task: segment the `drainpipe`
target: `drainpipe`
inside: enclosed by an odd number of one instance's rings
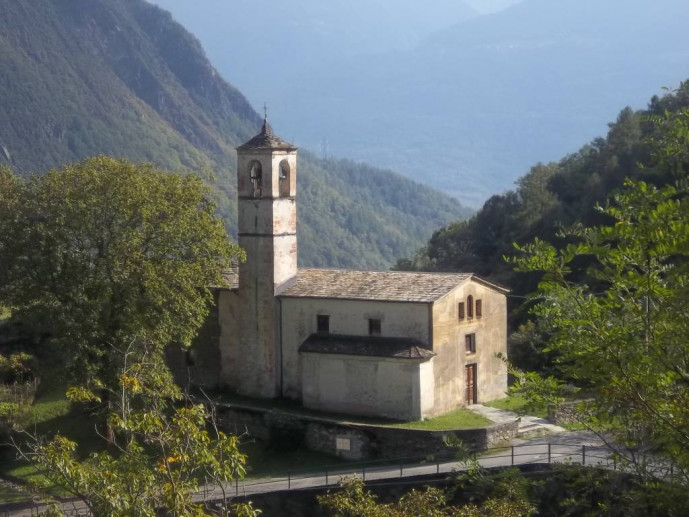
[[[434,347],[433,342],[433,303],[429,303],[428,306],[428,343],[432,351]]]
[[[283,351],[283,323],[282,304],[282,300],[279,298],[277,298],[279,310],[279,316],[278,323],[279,327],[278,331],[279,339],[279,360],[278,364],[279,368],[279,390],[280,398],[284,398],[283,383],[284,360]]]

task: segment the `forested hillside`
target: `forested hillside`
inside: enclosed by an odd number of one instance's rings
[[[241,92],[222,79],[206,58],[198,41],[164,11],[141,0],[0,0],[0,148],[0,163],[7,163],[23,174],[42,171],[101,153],[138,161],[150,161],[168,170],[213,172],[215,184],[221,192],[221,212],[231,232],[235,230],[235,147],[258,132],[261,120]],[[307,152],[300,153],[300,258],[303,264],[375,268],[387,268],[396,257],[409,253],[429,236],[433,228],[468,213],[456,201],[388,172],[345,161],[319,161]],[[356,219],[337,215],[343,212],[356,212]],[[419,206],[430,207],[419,213]]]
[[[629,108],[622,109],[615,122],[611,123],[606,137],[596,139],[556,163],[538,164],[518,180],[516,189],[491,197],[471,219],[452,223],[436,231],[426,246],[418,251],[414,258],[398,260],[396,268],[438,271],[472,271],[510,287],[517,298],[534,290],[537,276],[517,274],[502,257],[514,254],[513,243],[523,244],[537,238],[561,245],[557,230],[579,224],[589,226],[607,222],[596,208],[597,204],[604,205],[612,192],[622,186],[625,178],[636,178],[660,185],[681,181],[689,163],[686,152],[676,154],[676,163],[659,162],[652,149],[660,148],[685,150],[689,141],[689,131],[674,131],[678,124],[686,124],[686,113],[683,109],[689,108],[689,82],[684,82],[678,90],[662,97],[653,97],[645,110],[634,111]],[[678,143],[674,134],[684,135],[685,142]]]

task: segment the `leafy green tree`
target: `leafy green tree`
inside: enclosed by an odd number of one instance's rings
[[[184,397],[154,353],[149,356],[132,350],[125,352],[117,388],[110,391],[113,410],[108,417],[115,438],[108,440],[110,450],[95,453],[83,461],[76,456],[77,443],[59,434],[47,442],[34,439],[18,448],[23,458],[33,463],[45,476],[45,485],[60,488],[82,500],[93,516],[114,517],[156,517],[163,509],[166,515],[181,517],[198,517],[214,515],[254,517],[260,513],[249,504],[233,505],[227,502],[226,483],[244,477],[246,457],[238,450],[238,438],[219,431],[212,414],[203,404],[193,403]],[[221,492],[222,501],[215,505],[212,512],[191,498],[199,491],[202,483],[210,484]],[[67,392],[70,399],[83,402],[99,402],[103,386],[96,383],[88,387],[72,388]],[[56,504],[53,515],[63,515]]]
[[[651,120],[654,124],[654,131],[649,140],[653,147],[652,158],[657,166],[666,171],[672,179],[685,179],[689,173],[689,108],[683,108],[673,112],[666,111],[661,115],[652,116]]]
[[[580,408],[580,421],[604,437],[611,437],[616,444],[625,446],[639,472],[648,473],[649,467],[658,468],[657,459],[663,458],[663,467],[673,466],[674,473],[687,479],[689,472],[689,352],[685,337],[689,331],[689,201],[686,190],[668,186],[657,188],[642,182],[629,182],[601,211],[612,224],[576,229],[567,234],[570,244],[560,249],[540,240],[518,248],[522,255],[514,260],[520,271],[541,271],[544,275],[534,298],[537,302],[534,309],[542,328],[551,335],[548,347],[555,355],[556,377],[544,378],[531,374],[520,374],[515,388],[533,397],[557,402],[565,381],[584,389],[594,401]],[[573,277],[572,273],[583,258],[589,265],[584,276]]]
[[[190,344],[214,300],[210,288],[222,284],[222,271],[234,260],[241,259],[243,251],[229,241],[222,223],[217,219],[210,189],[195,175],[166,174],[148,164],[136,164],[103,156],[99,156],[23,180],[6,170],[0,172],[0,302],[13,308],[13,315],[20,320],[31,321],[49,335],[48,343],[58,349],[73,377],[81,380],[98,378],[108,386],[116,385],[123,350],[133,343],[144,344],[160,357],[164,347],[170,343]]]
[[[331,492],[318,498],[320,505],[336,517],[447,517],[451,516],[462,517],[527,517],[535,513],[535,506],[529,502],[524,492],[518,488],[519,482],[512,480],[495,483],[492,491],[500,495],[488,498],[479,505],[469,504],[459,507],[448,504],[446,494],[440,489],[429,487],[422,491],[412,490],[404,495],[395,503],[379,503],[371,492],[365,489],[363,482],[359,479],[350,479],[343,482],[343,491]]]
[[[521,203],[521,208],[519,211],[518,216],[521,226],[527,229],[542,220],[551,213],[558,203],[556,196],[548,189],[549,180],[555,175],[558,170],[558,166],[554,163],[546,164],[539,163],[531,168],[530,172],[523,176],[517,180],[517,190]]]

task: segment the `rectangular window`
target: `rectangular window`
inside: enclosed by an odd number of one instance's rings
[[[374,336],[380,336],[381,334],[381,320],[379,319],[370,318],[369,321],[369,335]]]
[[[464,302],[459,302],[458,305],[458,319],[461,320],[465,319],[465,306]]]
[[[317,332],[320,333],[329,333],[329,315],[317,315]]]
[[[466,353],[475,353],[476,351],[476,337],[474,333],[470,334],[466,334],[465,337],[465,343]]]
[[[481,299],[477,299],[475,303],[475,309],[476,317],[479,318],[482,316],[482,301]]]

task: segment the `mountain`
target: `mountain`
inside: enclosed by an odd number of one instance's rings
[[[290,132],[298,142],[310,148],[386,166],[477,205],[492,194],[509,188],[515,179],[537,161],[554,159],[576,149],[576,144],[601,131],[622,105],[642,107],[647,94],[664,86],[676,87],[689,65],[689,33],[683,25],[689,13],[689,4],[684,0],[557,0],[524,0],[496,13],[461,20],[431,35],[412,49],[390,48],[385,30],[380,31],[378,48],[369,50],[356,47],[358,54],[343,55],[336,47],[322,48],[328,42],[310,37],[316,26],[310,18],[298,16],[303,25],[302,40],[291,41],[290,33],[280,22],[273,24],[271,11],[265,2],[250,2],[262,6],[264,15],[248,25],[257,29],[255,45],[236,36],[246,29],[245,7],[227,2],[225,10],[218,7],[219,2],[193,3],[194,14],[172,5],[174,15],[184,22],[207,23],[199,35],[213,57],[230,53],[239,45],[246,57],[242,69],[220,68],[240,84],[261,84],[248,92],[256,102],[268,101],[276,125],[292,121]],[[263,61],[285,60],[277,79],[265,72]],[[366,28],[383,20],[373,9],[364,12]],[[259,41],[285,34],[287,53],[278,42],[265,47]],[[422,4],[423,8],[438,14],[448,6]],[[313,62],[310,56],[321,56],[332,51],[332,58]],[[402,10],[412,3],[387,1]],[[163,4],[175,4],[182,0],[156,0]],[[455,15],[446,10],[448,21]]]
[[[208,61],[198,40],[172,19],[169,13],[142,0],[0,0],[0,153],[0,163],[8,163],[21,173],[39,172],[98,153],[127,157],[135,161],[149,161],[173,171],[212,171],[221,194],[221,212],[232,232],[236,227],[235,148],[259,131],[261,119],[241,92],[226,82]],[[452,199],[392,173],[344,160],[320,160],[304,150],[300,155],[300,257],[305,265],[384,268],[425,240],[433,228],[453,218],[466,216],[468,211]],[[291,137],[274,124],[279,135]]]
[[[562,238],[561,230],[574,227],[588,227],[612,223],[597,207],[605,205],[628,178],[644,181],[658,186],[671,185],[687,186],[689,174],[689,118],[689,80],[683,82],[677,90],[661,97],[653,96],[645,109],[635,111],[626,107],[609,126],[607,136],[597,138],[556,162],[535,164],[529,172],[518,179],[515,189],[491,197],[470,220],[455,222],[437,230],[427,244],[411,258],[400,260],[396,265],[396,269],[443,271],[474,271],[485,278],[511,287],[513,296],[510,302],[513,307],[525,302],[524,295],[534,291],[541,275],[517,273],[504,257],[515,255],[514,242],[521,246],[538,238],[560,248],[573,243],[574,239]],[[573,279],[577,277],[576,269],[590,264],[583,260],[574,266]],[[525,311],[514,311],[511,316],[519,320],[525,316]]]
[[[325,2],[310,0],[294,0],[287,2],[276,0],[254,0],[250,2],[235,0],[206,0],[196,3],[185,0],[148,0],[169,11],[188,28],[198,35],[209,49],[213,62],[222,68],[226,64],[236,69],[242,66],[256,66],[254,61],[259,55],[265,65],[276,71],[279,78],[283,71],[295,66],[302,67],[307,63],[332,62],[344,57],[413,48],[428,36],[455,23],[477,17],[479,12],[460,0],[434,0],[432,7],[420,2],[393,2],[389,0],[329,0]]]

